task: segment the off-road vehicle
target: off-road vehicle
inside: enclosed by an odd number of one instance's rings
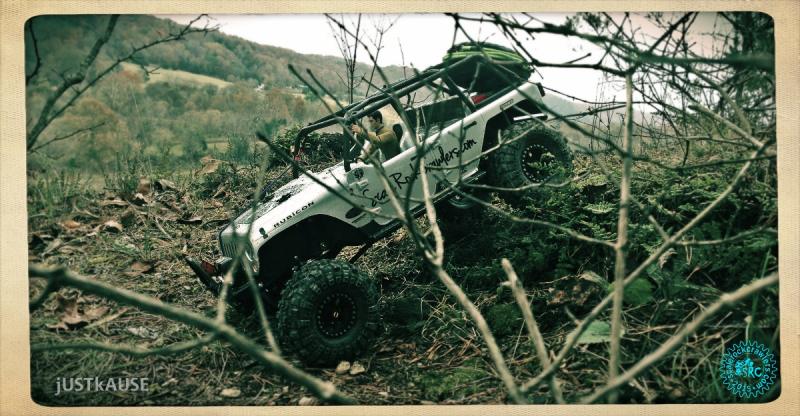
[[[364,351],[380,330],[377,283],[352,264],[371,244],[400,228],[400,222],[382,214],[395,214],[387,191],[379,176],[381,167],[398,196],[411,198],[410,207],[415,216],[424,214],[423,192],[415,161],[423,157],[434,203],[452,210],[471,208],[473,201],[454,191],[453,185],[479,181],[499,188],[516,188],[553,179],[571,168],[571,155],[562,136],[535,119],[547,118],[540,110],[544,91],[541,85],[528,80],[531,70],[520,56],[502,47],[483,45],[458,45],[449,51],[444,62],[412,77],[386,86],[362,101],[354,103],[299,130],[293,147],[299,151],[309,133],[325,128],[344,129],[341,162],[310,177],[295,170],[293,180],[263,198],[220,231],[218,237],[222,255],[215,263],[187,260],[194,271],[213,292],[219,290],[222,275],[231,268],[237,253],[237,241],[244,241],[239,269],[235,271],[231,293],[246,299],[250,294],[244,268],[251,270],[268,308],[277,309],[277,331],[280,344],[309,364],[326,365],[353,358]],[[401,153],[378,166],[355,159],[361,149],[347,127],[379,109],[400,140]],[[349,262],[335,258],[345,246],[363,246]]]

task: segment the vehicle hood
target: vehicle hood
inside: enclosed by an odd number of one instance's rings
[[[329,192],[311,178],[306,175],[302,175],[277,189],[271,195],[268,200],[260,202],[256,205],[254,216],[252,209],[248,208],[237,217],[234,222],[237,230],[243,228],[240,226],[247,226],[251,221],[262,217],[280,205],[285,204],[297,205],[298,203],[302,204],[301,199],[311,202],[322,194],[326,194]],[[342,185],[346,180],[346,176],[342,162],[321,172],[312,174],[319,180],[334,189],[342,190]]]

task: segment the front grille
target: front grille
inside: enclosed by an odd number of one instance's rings
[[[223,255],[230,258],[234,258],[236,252],[235,245],[233,242],[223,240],[221,243],[221,247]]]

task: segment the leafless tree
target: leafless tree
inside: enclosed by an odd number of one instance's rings
[[[352,103],[354,99],[354,92],[360,85],[363,74],[356,74],[358,53],[360,46],[359,42],[363,35],[361,26],[362,24],[362,14],[358,13],[355,18],[355,21],[344,22],[344,15],[340,16],[341,22],[331,15],[326,15],[333,36],[337,43],[342,57],[344,61],[344,78],[340,77],[347,90],[348,103]],[[354,40],[346,33],[352,30]],[[346,28],[349,24],[350,29]]]
[[[217,26],[211,26],[208,22],[202,27],[194,26],[206,16],[202,14],[179,29],[141,45],[132,47],[127,53],[117,57],[112,57],[113,61],[104,67],[98,67],[96,61],[102,50],[113,34],[120,15],[111,15],[103,31],[86,54],[78,67],[60,74],[61,81],[46,98],[43,106],[38,115],[34,116],[35,122],[27,127],[26,148],[29,152],[39,149],[51,143],[73,137],[79,134],[99,127],[101,124],[81,128],[69,133],[64,134],[37,145],[41,135],[51,124],[69,110],[83,94],[124,62],[136,62],[139,53],[157,45],[181,40],[190,35],[198,33],[206,34],[217,30]],[[26,74],[26,85],[30,85],[40,74],[42,63],[34,23],[37,18],[32,18],[26,25],[26,32],[30,35],[31,46],[35,56],[35,64],[30,74]]]
[[[377,159],[369,158],[379,171],[393,211],[375,212],[353,204],[356,208],[399,221],[431,273],[440,281],[471,320],[483,340],[498,377],[515,403],[528,403],[527,394],[545,382],[555,402],[565,403],[559,376],[581,337],[591,324],[610,309],[611,330],[607,376],[602,386],[593,386],[594,391],[577,400],[582,403],[616,402],[618,389],[652,367],[680,347],[712,317],[778,282],[777,270],[769,272],[707,304],[671,334],[660,346],[635,359],[635,363],[623,369],[621,355],[625,290],[675,247],[725,244],[751,234],[775,230],[758,228],[717,240],[692,241],[691,232],[725,202],[760,161],[775,157],[774,91],[774,67],[771,55],[744,49],[732,55],[699,55],[684,46],[696,15],[688,13],[667,21],[650,16],[662,30],[656,39],[641,37],[629,15],[588,14],[561,26],[540,22],[533,14],[522,18],[492,13],[478,17],[453,14],[455,31],[471,37],[461,24],[468,20],[491,22],[536,66],[564,68],[587,68],[603,72],[625,89],[624,101],[607,103],[593,114],[624,108],[620,133],[611,130],[612,118],[605,118],[606,133],[594,128],[598,120],[588,126],[544,106],[542,110],[602,146],[586,148],[574,143],[609,177],[620,181],[615,239],[607,240],[535,218],[525,218],[481,200],[475,201],[515,222],[534,224],[613,253],[613,290],[576,323],[559,345],[547,345],[520,280],[509,259],[499,259],[498,266],[506,275],[515,300],[521,311],[530,344],[543,370],[526,380],[518,380],[509,369],[509,364],[482,313],[447,270],[444,260],[445,240],[436,220],[437,214],[426,172],[433,167],[425,165],[423,157],[416,158],[417,177],[423,189],[427,228],[416,221],[409,207],[408,196],[394,187]],[[644,215],[649,223],[662,239],[644,260],[633,265],[629,254],[632,211],[658,208],[657,203],[633,192],[634,167],[644,165],[681,172],[709,164],[687,165],[689,145],[705,142],[722,143],[744,150],[744,157],[713,162],[740,165],[734,176],[699,212],[674,230],[664,227],[651,215]],[[31,266],[31,275],[49,278],[45,294],[63,284],[138,307],[208,331],[208,337],[158,353],[180,351],[219,336],[281,374],[306,387],[325,400],[350,404],[350,399],[287,364],[275,351],[262,350],[224,323],[224,300],[215,321],[174,309],[144,297],[74,276],[63,270],[49,270]],[[584,56],[566,63],[539,61],[524,47],[523,36],[544,33],[573,37],[600,47],[604,52],[598,60],[587,64]],[[352,58],[348,70],[355,68],[356,51],[361,45],[373,61],[377,75],[390,84],[363,40],[360,15],[353,29],[328,16],[333,28],[338,28],[340,49]],[[684,155],[678,164],[646,154],[635,154],[635,142],[646,139],[677,143]],[[294,72],[321,100],[328,92],[309,72],[310,80]],[[292,157],[273,147],[285,160],[320,185],[328,187]],[[654,117],[637,123],[634,106],[653,108]],[[108,350],[136,354],[149,353],[135,349],[92,346]],[[422,140],[413,144],[420,155],[431,150]],[[475,199],[457,183],[450,188],[466,198]],[[737,15],[727,15],[733,26],[746,24]],[[270,346],[269,324],[263,316],[261,321]],[[502,141],[484,152],[483,157],[509,142]],[[762,80],[755,88],[741,79]],[[534,184],[515,191],[527,191],[544,184]],[[609,156],[620,166],[616,170],[605,156]],[[392,89],[383,91],[399,101]],[[497,189],[487,185],[474,185],[487,190]],[[41,303],[41,297],[32,301],[33,308]],[[348,86],[352,87],[356,77],[350,75]],[[339,110],[322,101],[332,113]],[[338,196],[352,204],[343,194]]]

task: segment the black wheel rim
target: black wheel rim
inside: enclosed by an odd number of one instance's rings
[[[327,338],[340,338],[349,332],[355,325],[357,312],[355,302],[351,296],[345,293],[332,293],[325,297],[318,308],[317,315],[317,326],[320,332]]]
[[[470,208],[476,204],[474,201],[465,196],[461,195],[455,192],[448,201],[450,205],[458,209],[466,209]]]
[[[537,183],[542,183],[547,181],[557,175],[558,162],[555,156],[543,146],[538,144],[530,144],[523,148],[521,156],[521,165],[523,174],[530,182]]]

